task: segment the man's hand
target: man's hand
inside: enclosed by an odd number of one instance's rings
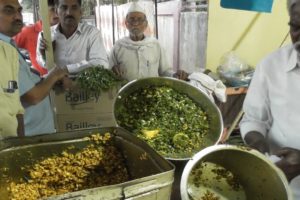
[[[73,88],[74,87],[74,83],[73,83],[72,79],[71,79],[68,77],[63,77],[62,82],[62,86],[64,90],[68,91],[68,90]]]
[[[112,67],[112,71],[116,74],[115,75],[121,78],[123,78],[126,73],[126,69],[119,64],[117,65],[116,65]]]
[[[175,78],[182,80],[187,80],[189,75],[188,73],[183,70],[179,70],[172,76]]]
[[[49,78],[55,81],[55,85],[53,85],[67,91],[70,89],[72,89],[75,85],[72,80],[68,76],[68,70],[66,66],[62,67],[57,67],[57,66],[50,70],[46,77],[47,79]]]
[[[47,50],[48,46],[49,46],[47,40],[44,38],[43,33],[42,35],[39,46],[39,50],[41,54],[43,57],[44,59],[45,57],[45,51]],[[52,43],[53,51],[55,50],[56,43],[54,40]]]
[[[54,79],[55,83],[56,82],[63,79],[64,77],[68,76],[68,72],[67,67],[59,67],[57,66],[53,68],[48,72],[47,78]]]
[[[269,151],[269,147],[266,141],[264,136],[261,133],[254,131],[247,133],[244,139],[245,139],[246,144],[250,145],[248,146],[259,151],[262,153],[268,152]]]
[[[22,104],[25,108],[34,105],[36,105],[41,102],[44,98],[48,96],[50,91],[57,82],[61,80],[66,76],[68,75],[68,71],[66,67],[58,67],[56,66],[50,70],[43,80],[38,83],[28,91],[24,94],[21,96],[21,100]]]
[[[290,181],[295,177],[299,175],[300,175],[300,150],[295,149],[286,147],[281,149],[280,149],[275,155],[282,158],[281,160],[276,163],[275,163],[285,174],[288,180],[289,181]]]

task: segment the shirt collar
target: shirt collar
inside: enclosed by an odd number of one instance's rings
[[[77,30],[80,34],[81,33],[83,32],[83,23],[80,22],[78,25]]]
[[[83,24],[84,23],[80,22],[77,27],[76,31],[74,32],[82,33],[83,31],[83,27],[84,29]],[[54,25],[54,27],[55,31],[60,33],[59,28],[59,24],[58,24]]]
[[[294,48],[293,46],[292,49],[292,50],[289,56],[287,64],[285,67],[285,71],[288,72],[292,70],[297,67],[298,61],[299,59],[300,61],[300,58],[297,52]]]
[[[13,38],[10,37],[1,33],[0,34],[0,40],[4,41],[4,42],[8,43],[18,50],[19,53],[19,50]]]
[[[4,41],[5,42],[10,43],[12,38],[1,33],[0,34],[0,40]]]

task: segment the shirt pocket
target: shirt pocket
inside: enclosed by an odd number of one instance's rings
[[[24,112],[24,110],[22,106],[20,101],[20,97],[17,89],[14,93],[12,93],[4,92],[2,88],[1,89],[0,94],[1,102],[1,106],[5,106],[5,107],[7,111],[11,116],[15,116],[16,114],[20,114]]]
[[[158,66],[159,62],[159,56],[158,52],[145,51],[144,54],[144,58],[146,62],[145,62],[147,67],[156,66]]]
[[[154,49],[149,49],[144,52],[144,66],[148,72],[148,76],[158,76],[159,60],[160,59],[159,54],[158,52],[153,50]]]
[[[16,113],[17,109],[16,105],[15,108],[11,102],[13,95],[9,94],[6,94],[3,90],[3,88],[0,88],[0,105],[1,109],[0,114],[0,140],[1,138],[1,137],[16,136],[17,136],[16,131],[18,124],[16,116],[17,112]]]

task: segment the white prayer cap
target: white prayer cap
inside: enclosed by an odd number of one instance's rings
[[[134,12],[138,12],[142,13],[146,15],[145,12],[145,10],[140,6],[139,6],[138,2],[132,2],[131,5],[128,10],[127,14]]]

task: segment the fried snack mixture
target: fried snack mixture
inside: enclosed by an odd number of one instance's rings
[[[144,140],[153,148],[162,155],[166,157],[178,158],[185,157],[189,157],[204,147],[205,147],[204,138],[209,132],[209,118],[207,113],[188,96],[177,91],[172,88],[165,86],[150,86],[138,90],[132,93],[128,96],[122,99],[122,103],[116,110],[116,118],[119,125],[136,134],[140,138]]]
[[[215,180],[215,181],[220,183],[221,182],[225,183],[229,188],[231,191],[235,191],[237,192],[243,190],[243,188],[238,178],[230,171],[226,169],[221,166],[207,162],[202,162],[197,164],[191,173],[192,175],[192,182],[195,186],[199,188],[202,186],[211,188],[211,180]],[[201,200],[218,200],[221,198],[218,196],[214,193],[208,190],[206,190],[206,192],[201,196]],[[219,191],[221,191],[225,188],[218,188]],[[215,186],[217,185],[212,185]]]
[[[225,180],[232,190],[237,191],[242,189],[242,185],[241,185],[239,180],[238,177],[234,176],[234,174],[228,170],[222,167],[217,165],[213,165],[214,167],[210,169],[211,172],[213,176],[210,178],[219,181]],[[200,187],[201,184],[203,184],[208,180],[203,180],[204,174],[203,175],[204,167],[205,169],[208,165],[211,166],[206,162],[201,162],[200,164],[196,164],[198,165],[193,169],[191,173],[193,174],[193,182],[196,187]]]
[[[27,169],[28,177],[18,183],[12,182],[9,189],[12,200],[32,200],[81,190],[115,184],[121,183],[129,180],[128,172],[125,166],[124,158],[117,148],[110,143],[111,136],[109,132],[103,135],[98,134],[92,135],[90,138],[94,143],[75,153],[71,153],[66,151],[62,152],[61,155],[53,156],[40,161]]]
[[[201,200],[220,200],[220,198],[213,193],[207,190],[205,194],[201,197]]]

